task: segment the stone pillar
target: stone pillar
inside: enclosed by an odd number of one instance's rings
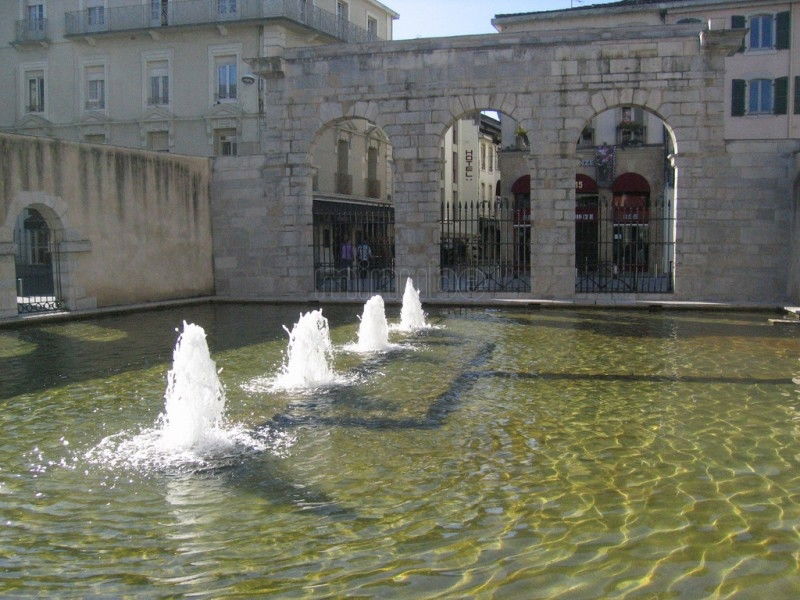
[[[440,243],[440,215],[439,184],[440,180],[439,137],[435,135],[392,134],[388,127],[393,147],[395,175],[394,201],[395,213],[395,270],[397,294],[402,296],[407,276],[411,277],[423,296],[429,296],[440,291],[439,247]]]
[[[567,152],[562,151],[559,144],[535,144],[530,158],[531,172],[531,263],[532,295],[537,298],[555,299],[573,297],[575,288],[575,229],[574,224],[575,202],[574,189],[575,169],[574,158]]]
[[[13,242],[0,242],[0,319],[13,317],[17,316],[16,287],[16,276],[14,246]]]

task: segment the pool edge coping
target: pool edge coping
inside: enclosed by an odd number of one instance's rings
[[[800,307],[771,303],[745,303],[657,300],[614,300],[601,302],[578,299],[559,300],[528,298],[434,298],[423,299],[425,305],[445,307],[488,308],[557,309],[606,310],[613,309],[659,311],[754,312],[777,313],[788,313],[795,318],[800,317]],[[365,294],[351,297],[310,296],[302,298],[205,296],[120,305],[71,311],[47,312],[15,316],[0,319],[0,330],[31,326],[44,322],[54,322],[87,319],[99,316],[168,309],[176,307],[203,304],[303,304],[312,306],[361,304],[374,294]],[[399,305],[403,300],[394,293],[389,297],[384,297],[386,304]]]

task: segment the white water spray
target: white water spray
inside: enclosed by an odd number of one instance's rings
[[[183,330],[178,339],[173,354],[173,368],[169,371],[167,388],[165,394],[165,409],[161,434],[161,445],[166,449],[185,450],[197,447],[216,440],[221,427],[226,401],[223,387],[219,379],[215,362],[211,359],[205,332],[202,327],[183,321]]]
[[[389,329],[385,314],[385,310],[383,298],[379,295],[375,295],[366,302],[363,311],[358,332],[358,341],[356,347],[357,351],[362,352],[378,352],[383,351],[389,348],[388,335]]]
[[[154,427],[144,429],[137,434],[125,430],[109,436],[83,455],[90,463],[112,468],[126,466],[141,469],[194,469],[212,468],[226,464],[244,453],[270,450],[279,453],[294,442],[292,437],[281,432],[263,431],[249,431],[239,425],[229,425],[225,418],[226,397],[215,363],[211,358],[203,327],[185,322],[173,353],[173,367],[168,373],[168,382],[164,397],[166,407]]]
[[[406,281],[405,289],[402,301],[401,316],[401,320],[397,329],[401,331],[410,332],[428,328],[429,326],[426,321],[426,316],[422,309],[419,290],[415,289],[411,278],[409,277]]]
[[[333,352],[328,321],[322,314],[321,309],[300,314],[300,318],[291,331],[284,327],[289,335],[289,341],[285,363],[281,368],[281,372],[272,384],[273,388],[289,389],[300,388],[312,388],[337,383],[340,379],[331,366]]]

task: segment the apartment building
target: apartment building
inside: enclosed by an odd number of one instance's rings
[[[678,24],[696,23],[699,31],[705,27],[714,30],[745,29],[744,42],[739,52],[726,59],[725,90],[726,114],[724,136],[726,140],[780,140],[800,137],[800,26],[800,2],[793,0],[774,1],[766,0],[624,0],[607,4],[579,6],[561,10],[496,15],[492,22],[499,32],[534,31],[550,31],[562,29],[620,27],[646,24],[656,27]]]
[[[282,48],[333,43],[391,39],[393,22],[399,15],[377,0],[7,0],[0,5],[0,131],[204,156],[261,154],[260,124],[274,117],[264,100],[267,83],[250,74],[249,60],[278,55]]]

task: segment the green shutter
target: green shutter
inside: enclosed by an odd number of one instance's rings
[[[800,114],[800,76],[795,76],[794,81],[794,111],[793,109],[794,114]]]
[[[746,80],[734,79],[732,82],[731,116],[743,116],[745,113],[745,102]]]
[[[781,77],[774,80],[774,114],[779,115],[783,115],[787,114],[788,94],[788,77]]]
[[[731,18],[731,29],[746,29],[746,17],[739,15],[733,15]],[[743,38],[741,47],[738,50],[738,52],[744,52],[746,48],[744,39]]]
[[[776,14],[776,49],[790,49],[790,12],[788,11]]]

